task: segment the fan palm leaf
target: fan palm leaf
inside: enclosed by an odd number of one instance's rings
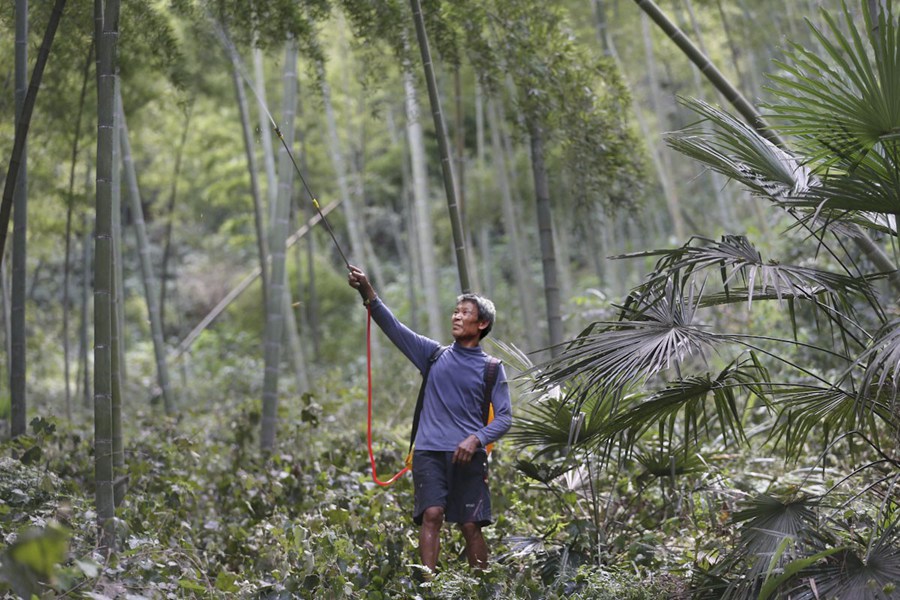
[[[848,431],[858,431],[874,439],[879,438],[879,432],[886,426],[897,426],[897,420],[889,405],[879,399],[833,387],[809,386],[792,386],[777,392],[781,409],[778,420],[771,434],[773,440],[784,441],[787,456],[798,457],[803,453],[806,442],[814,431],[824,431],[836,436]],[[828,445],[827,438],[822,444]]]
[[[900,57],[896,50],[896,27],[889,8],[875,35],[860,34],[858,22],[843,2],[843,24],[838,23],[833,14],[823,9],[821,13],[827,27],[827,32],[812,26],[812,32],[828,57],[797,45],[787,54],[789,61],[778,63],[784,74],[772,76],[772,80],[780,85],[771,90],[783,102],[772,106],[772,118],[781,124],[780,130],[795,135],[819,170],[835,165],[850,167],[880,143],[896,141],[900,119]],[[864,6],[866,29],[874,30],[868,6]]]
[[[875,335],[870,345],[857,359],[852,368],[864,367],[861,395],[885,395],[892,405],[896,405],[898,393],[900,389],[900,320],[893,320],[882,327]]]
[[[795,555],[800,546],[800,539],[806,532],[814,529],[817,524],[815,509],[817,501],[811,498],[789,494],[785,500],[770,494],[763,494],[749,500],[746,507],[734,513],[732,517],[733,523],[742,525],[733,550],[708,572],[699,573],[694,584],[695,592],[694,597],[717,598],[723,600],[756,599],[763,587],[766,573],[775,569],[783,568]],[[743,573],[742,577],[734,578],[733,573]]]
[[[746,123],[703,100],[681,98],[681,102],[701,117],[701,121],[695,125],[666,136],[667,145],[704,164],[723,175],[744,185],[758,195],[779,202],[805,192],[813,182],[810,178],[811,172],[796,155],[775,145]]]
[[[723,287],[728,294],[732,282],[740,278],[745,285],[748,303],[752,302],[754,291],[774,294],[776,299],[793,298],[815,299],[818,295],[827,294],[834,298],[833,305],[841,305],[846,311],[853,308],[846,300],[848,296],[865,297],[874,293],[868,279],[833,272],[809,266],[787,264],[772,260],[765,261],[746,236],[726,235],[719,241],[697,236],[680,248],[639,252],[620,256],[624,258],[659,256],[654,272],[643,287],[653,286],[672,277],[675,272],[683,271],[688,276],[709,269],[717,269],[721,271]]]
[[[824,559],[802,569],[791,582],[790,597],[799,600],[815,600],[821,598],[839,598],[843,600],[891,600],[900,597],[900,540],[896,522],[882,530],[870,544],[862,548],[855,544],[850,545],[825,537],[814,538],[813,550],[824,548]]]
[[[728,435],[739,440],[745,440],[742,411],[739,407],[738,392],[748,391],[764,402],[769,403],[763,389],[757,382],[767,379],[765,371],[759,363],[754,360],[746,364],[730,364],[714,378],[708,375],[689,377],[671,383],[664,389],[651,395],[647,399],[616,415],[612,415],[598,431],[594,442],[603,443],[626,432],[631,440],[641,437],[650,427],[679,417],[684,426],[686,437],[692,432],[696,442],[701,431],[709,432],[715,426],[727,440]],[[710,397],[713,402],[708,406]]]
[[[536,457],[544,455],[565,455],[574,446],[595,438],[603,425],[604,415],[613,411],[620,399],[597,394],[589,397],[580,403],[580,411],[573,415],[571,404],[565,396],[544,396],[528,404],[523,410],[524,415],[518,418],[508,436],[518,447],[533,447],[537,449]],[[634,401],[626,397],[625,402]]]
[[[896,214],[900,209],[900,187],[898,183],[898,145],[900,138],[900,55],[897,51],[897,27],[888,7],[875,36],[860,34],[856,20],[843,4],[843,26],[828,12],[822,11],[827,33],[813,27],[813,32],[830,61],[826,62],[819,54],[796,45],[788,55],[789,62],[779,62],[782,74],[771,77],[778,86],[771,90],[781,102],[772,105],[770,118],[781,125],[780,130],[795,136],[797,143],[808,156],[808,164],[821,177],[820,183],[793,199],[794,205],[832,211],[868,211],[885,214]],[[865,25],[871,32],[873,23],[865,5]]]
[[[581,334],[556,358],[547,363],[536,380],[545,387],[566,384],[570,386],[570,397],[577,407],[595,394],[615,396],[639,382],[678,365],[691,357],[703,357],[707,351],[723,340],[720,336],[693,322],[697,300],[692,297],[683,297],[674,285],[669,285],[665,293],[650,297],[636,297],[632,320],[595,323]]]

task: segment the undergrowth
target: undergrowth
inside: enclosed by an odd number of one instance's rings
[[[664,552],[668,534],[657,528],[652,536],[635,521],[607,549],[603,561],[589,561],[577,549],[590,541],[581,524],[563,511],[558,498],[526,480],[515,468],[511,449],[501,445],[492,458],[491,474],[496,524],[485,531],[493,556],[489,570],[475,574],[466,566],[459,532],[445,527],[438,573],[427,579],[417,563],[417,531],[408,514],[412,506],[411,478],[405,477],[387,489],[371,482],[362,425],[326,427],[316,400],[308,397],[282,409],[277,451],[265,457],[258,450],[259,408],[251,403],[238,403],[216,411],[196,411],[176,419],[163,418],[151,410],[128,418],[127,447],[128,490],[117,512],[118,550],[108,558],[98,551],[93,496],[93,460],[89,431],[36,418],[28,435],[4,444],[0,461],[0,527],[5,545],[0,572],[0,591],[27,597],[112,598],[585,598],[647,600],[678,597],[684,581],[678,565],[688,558]],[[380,471],[400,467],[404,448],[386,441],[375,450]]]

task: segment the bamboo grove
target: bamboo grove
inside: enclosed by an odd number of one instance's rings
[[[784,598],[896,598],[900,579],[897,335],[900,85],[900,21],[891,0],[596,0],[541,2],[530,0],[131,0],[15,0],[0,7],[4,177],[0,222],[0,307],[4,345],[0,517],[7,546],[0,557],[0,591],[109,597],[155,560],[152,591],[209,597],[416,597],[415,568],[398,541],[409,535],[393,500],[409,494],[408,483],[375,496],[358,458],[364,376],[363,312],[345,280],[349,263],[362,265],[411,328],[437,340],[446,338],[448,308],[460,292],[481,291],[500,307],[494,351],[517,376],[513,430],[496,457],[510,519],[498,523],[499,558],[481,584],[449,569],[428,585],[437,597]],[[382,340],[373,346],[383,460],[398,460],[417,377]],[[66,489],[65,528],[42,516],[54,488]],[[259,544],[259,530],[279,541]],[[40,539],[40,560],[27,562]],[[160,561],[167,548],[182,558]]]

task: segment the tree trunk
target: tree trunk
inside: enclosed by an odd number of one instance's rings
[[[495,168],[497,184],[499,188],[503,215],[503,225],[511,249],[513,273],[522,321],[525,325],[524,336],[528,345],[527,351],[536,351],[543,347],[546,342],[541,342],[537,328],[529,325],[537,322],[537,311],[534,304],[534,291],[531,284],[526,245],[522,242],[510,187],[510,180],[505,151],[502,143],[501,130],[505,121],[499,117],[495,100],[489,97],[487,105],[492,145],[492,158]]]
[[[91,294],[92,234],[88,217],[85,215],[82,220],[83,235],[82,248],[82,272],[83,276],[81,306],[81,319],[79,335],[79,367],[82,378],[82,390],[83,405],[88,410],[91,406],[92,395],[91,384],[91,371],[88,359],[88,349],[90,345],[89,335]]]
[[[671,163],[666,148],[658,153],[660,164],[658,172],[668,211],[674,228],[674,232],[679,244],[687,241],[685,225],[676,188],[673,182]],[[669,119],[662,106],[661,93],[656,73],[656,66],[651,33],[647,16],[643,14],[641,20],[646,61],[646,70],[653,108],[657,118],[658,130],[665,131],[669,129]],[[661,140],[654,134],[650,145],[654,148],[662,146]]]
[[[458,203],[464,243],[467,249],[470,271],[470,285],[475,289],[481,289],[479,274],[479,261],[473,245],[472,233],[468,225],[468,213],[466,179],[466,139],[465,116],[463,106],[463,97],[460,67],[455,65],[453,74],[455,106],[455,116],[454,157]]]
[[[266,175],[266,196],[268,200],[268,218],[266,232],[270,231],[274,218],[274,212],[277,202],[278,186],[275,163],[275,153],[272,138],[271,126],[267,119],[267,99],[266,95],[263,51],[255,46],[253,51],[254,69],[254,76],[256,84],[254,89],[260,106],[258,110],[260,139],[262,143],[264,167]]]
[[[551,356],[555,358],[562,351],[563,333],[559,285],[552,229],[552,214],[550,201],[549,184],[544,158],[544,133],[541,124],[529,122],[528,127],[531,149],[531,156],[538,227],[544,279],[544,288]]]
[[[112,151],[114,130],[115,94],[114,82],[118,33],[119,0],[107,0],[105,10],[101,0],[95,0],[96,45],[98,60],[98,127],[96,189],[96,216],[94,276],[94,422],[95,490],[100,547],[107,554],[115,551],[115,542],[112,439],[113,433],[112,410],[112,368],[111,345],[113,313],[112,299],[113,275],[112,218]]]
[[[10,436],[15,437],[26,433],[27,411],[26,386],[26,342],[25,319],[26,281],[27,188],[27,147],[23,140],[20,165],[17,170],[19,181],[15,188],[14,201],[12,265],[10,387]],[[15,21],[16,32],[15,47],[15,120],[17,130],[24,125],[24,103],[27,91],[28,0],[16,0]],[[4,236],[7,225],[3,225]]]
[[[56,0],[39,50],[37,58],[23,103],[21,113],[21,119],[17,121],[14,143],[4,184],[3,196],[0,202],[0,261],[2,261],[12,208],[15,188],[25,148],[25,144],[37,95],[52,43],[56,33],[66,0]]]
[[[117,107],[114,116],[114,126],[112,156],[112,178],[111,183],[112,205],[112,216],[113,288],[112,305],[114,325],[112,330],[113,334],[113,408],[115,416],[115,405],[120,401],[121,385],[127,379],[125,353],[124,286],[124,276],[122,222],[124,207],[122,200],[122,182],[121,169],[122,165],[121,136],[122,116]],[[115,98],[119,96],[119,80],[116,76],[115,89]],[[117,422],[114,417],[114,427]]]
[[[711,193],[716,199],[720,215],[720,223],[726,233],[730,232],[734,223],[730,203],[725,190],[727,182],[721,174],[711,170],[709,180]],[[697,20],[691,0],[683,0],[695,37],[702,52],[706,53],[703,41],[702,31]],[[702,81],[700,74],[696,69],[692,69],[696,97],[700,99],[706,99],[706,94],[703,88]]]
[[[471,290],[464,234],[457,199],[451,154],[435,76],[423,17],[419,0],[410,0],[417,37],[422,58],[426,82],[441,159],[442,172],[450,219],[461,290],[466,293]]]
[[[592,0],[592,4],[594,9],[595,27],[597,38],[600,43],[605,55],[610,55],[609,45],[608,22],[606,12],[605,0]]]
[[[268,306],[268,298],[269,282],[266,266],[269,253],[265,214],[265,207],[261,196],[258,178],[258,168],[255,155],[253,134],[251,129],[249,109],[240,72],[240,59],[234,46],[227,37],[227,33],[222,29],[225,49],[232,66],[232,77],[241,121],[245,152],[247,160],[250,180],[250,188],[254,209],[254,221],[257,237],[257,250],[261,269],[262,281],[262,293],[263,307]],[[261,115],[264,119],[264,111],[260,110]],[[269,144],[271,147],[271,135],[269,135]],[[268,133],[269,124],[265,128]]]
[[[429,199],[425,158],[425,143],[414,79],[410,67],[405,67],[404,72],[404,81],[406,105],[406,125],[412,174],[414,235],[418,244],[417,257],[424,295],[428,327],[428,336],[434,339],[440,339],[442,324],[437,277],[437,266],[434,245],[434,236]]]
[[[3,365],[4,369],[4,374],[8,382],[11,371],[11,316],[10,312],[11,304],[11,284],[6,262],[0,262],[0,301],[2,301],[2,317],[4,336],[4,344],[5,356]],[[1,438],[5,439],[9,434],[11,424],[11,420],[4,420],[2,423],[2,434]]]
[[[173,226],[177,195],[177,186],[180,175],[184,150],[190,126],[194,100],[186,109],[182,134],[176,152],[168,203],[166,209],[166,222],[163,240],[163,252],[160,271],[160,297],[159,301],[160,319],[160,326],[165,336],[166,326],[165,314],[167,303],[167,285],[169,277],[169,265],[171,257],[172,237]]]
[[[250,181],[250,189],[254,210],[254,223],[256,232],[257,248],[262,278],[261,292],[264,307],[268,306],[268,296],[269,284],[267,268],[269,252],[268,247],[268,236],[266,224],[266,208],[261,196],[253,135],[250,123],[250,114],[242,76],[243,68],[240,57],[226,29],[222,24],[215,22],[214,29],[232,66],[231,74],[238,106]],[[270,125],[266,119],[266,106],[260,106],[259,111],[261,126],[267,140],[263,150],[272,153]],[[259,87],[259,103],[264,103],[264,83],[262,55],[254,52]],[[268,190],[276,191],[273,160],[266,156],[265,160],[267,175],[269,163],[272,163],[272,180],[268,182]],[[274,196],[270,199],[269,206],[274,208],[275,202]]]
[[[65,406],[67,421],[72,422],[72,406],[70,360],[70,337],[69,333],[70,299],[69,294],[70,290],[72,221],[73,216],[75,176],[81,131],[81,126],[90,71],[90,66],[93,56],[93,41],[88,50],[83,73],[83,79],[75,125],[75,132],[73,138],[66,211],[65,251],[64,261],[63,304],[63,346],[65,390]]]
[[[407,294],[410,308],[409,313],[409,325],[415,331],[419,331],[418,316],[418,302],[416,290],[421,288],[418,283],[421,279],[417,265],[418,245],[414,222],[414,208],[411,187],[411,181],[409,147],[408,143],[404,144],[403,135],[400,131],[394,113],[394,106],[390,105],[387,110],[387,123],[392,145],[399,145],[402,149],[401,184],[399,213],[401,217],[401,224],[397,233],[398,239],[403,237],[403,250],[398,245],[398,253],[405,258],[404,263],[408,276]],[[406,236],[402,236],[402,232],[406,232]]]
[[[485,156],[485,148],[486,144],[484,110],[484,98],[480,84],[476,80],[475,89],[476,156],[474,184],[475,195],[481,202],[485,202],[484,181],[486,165]],[[491,240],[490,229],[492,224],[487,220],[482,220],[478,227],[478,235],[480,255],[482,292],[488,297],[493,297],[494,293],[493,268],[493,259],[492,250],[490,246]]]
[[[563,215],[558,212],[551,215],[552,219],[552,232],[554,243],[555,254],[558,272],[558,278],[560,294],[560,305],[562,306],[566,299],[571,297],[572,284],[571,262],[571,239],[570,232],[574,224],[567,222]]]
[[[290,349],[297,394],[301,395],[307,392],[310,386],[306,369],[306,360],[299,334],[299,331],[292,301],[290,284],[286,266],[285,268],[284,297],[283,303],[285,315],[285,330],[286,340]]]
[[[722,30],[729,48],[737,78],[740,83],[742,89],[748,90],[751,97],[757,96],[759,92],[759,85],[756,72],[752,67],[754,62],[751,58],[751,68],[741,66],[741,57],[742,45],[735,39],[733,31],[724,7],[723,6],[721,0],[717,0],[717,5],[722,24]],[[753,27],[760,26],[754,22]]]
[[[118,507],[124,497],[124,487],[117,484],[125,474],[124,449],[124,441],[122,433],[122,405],[125,361],[124,324],[124,285],[122,251],[122,222],[121,161],[122,153],[121,135],[124,116],[118,103],[113,118],[112,178],[111,182],[112,238],[112,259],[113,281],[110,300],[112,313],[110,361],[111,377],[111,401],[113,480],[114,505]],[[114,79],[114,98],[120,99],[120,81],[117,75]]]
[[[375,282],[383,282],[379,266],[375,262],[374,256],[370,256],[364,243],[364,238],[366,234],[360,224],[356,205],[350,187],[346,162],[339,138],[330,87],[327,81],[323,63],[317,65],[319,75],[320,87],[324,105],[328,132],[328,146],[347,223],[348,232],[350,239],[350,253],[364,264]]]
[[[274,220],[271,225],[271,243],[272,259],[266,323],[264,335],[265,348],[264,353],[265,368],[262,406],[261,447],[264,452],[271,452],[275,446],[277,423],[278,385],[285,313],[284,301],[285,293],[285,242],[291,198],[293,175],[292,161],[286,149],[279,149],[279,189]],[[285,46],[284,85],[282,120],[282,132],[285,145],[292,148],[297,85],[296,68],[297,54],[295,40],[289,39]]]
[[[303,312],[309,332],[309,336],[312,348],[313,360],[314,362],[320,354],[319,342],[320,338],[318,306],[319,302],[316,286],[315,259],[317,254],[315,236],[310,234],[306,236],[306,269],[307,273],[306,292],[306,301]],[[302,174],[308,179],[309,173],[307,163],[307,150],[302,128],[297,130],[297,136],[300,149],[300,166]],[[306,203],[307,222],[318,217],[316,207],[311,203]],[[302,279],[299,275],[302,271],[298,260],[298,282],[302,284]],[[298,300],[303,298],[302,289],[298,289]],[[302,103],[298,107],[298,116],[302,116]],[[297,214],[304,215],[302,205]]]
[[[175,403],[167,366],[166,353],[159,313],[158,300],[159,296],[156,286],[156,280],[153,274],[150,243],[147,236],[139,187],[131,150],[126,119],[122,104],[121,95],[117,98],[120,115],[122,119],[120,133],[123,152],[123,158],[135,233],[139,252],[147,306],[157,368],[158,382],[167,414],[175,414]]]
[[[701,51],[688,39],[680,29],[671,22],[652,0],[634,0],[639,7],[655,22],[695,65],[744,118],[762,135],[780,147],[785,147],[784,141],[774,132],[770,130],[758,112],[744,97],[721,73]]]

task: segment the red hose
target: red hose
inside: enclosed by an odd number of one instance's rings
[[[380,481],[377,475],[372,443],[372,407],[373,403],[372,382],[371,353],[371,308],[367,307],[366,347],[367,367],[367,386],[368,406],[367,429],[367,439],[369,456],[373,481],[377,484],[384,487],[391,485],[410,469],[408,465],[392,477],[386,481]]]

